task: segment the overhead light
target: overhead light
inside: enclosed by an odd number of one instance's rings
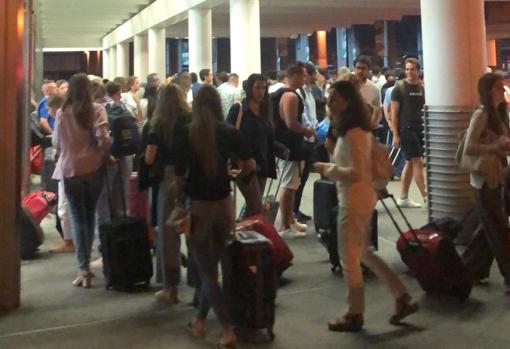
[[[43,48],[43,52],[72,52],[91,51],[99,51],[103,49],[102,47],[71,47],[61,48],[55,47],[57,48]]]

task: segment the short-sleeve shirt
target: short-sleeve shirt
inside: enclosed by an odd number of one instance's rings
[[[216,128],[216,135],[217,157],[218,171],[217,175],[213,178],[206,176],[197,155],[191,146],[189,139],[189,125],[176,125],[174,134],[175,142],[173,146],[176,156],[176,162],[175,171],[177,176],[185,176],[187,172],[186,189],[186,193],[192,200],[211,201],[218,201],[227,198],[231,190],[228,172],[228,163],[230,159],[234,159],[247,160],[252,158],[250,150],[242,140],[239,131],[229,124],[225,122],[218,122]]]
[[[365,102],[366,103],[372,105],[377,108],[381,108],[381,97],[380,90],[375,83],[374,83],[370,80],[367,79],[365,83],[362,84],[360,88],[360,92]]]
[[[175,130],[183,129],[181,128],[190,123],[191,115],[189,112],[178,117],[171,136],[167,138],[162,127],[157,127],[154,129],[149,126],[148,137],[147,145],[148,144],[157,146],[157,161],[162,165],[175,165],[175,158],[176,156],[173,150],[173,141],[175,132],[180,132]]]
[[[40,101],[39,102],[37,110],[37,114],[40,119],[46,119],[51,129],[54,130],[55,122],[55,118],[50,115],[47,107],[47,103],[48,97],[42,97]]]
[[[406,80],[401,83],[397,83],[391,94],[391,100],[394,101],[399,102],[398,128],[401,129],[405,128],[420,129],[422,128],[423,121],[422,110],[425,103],[425,94],[423,86],[420,83],[416,84],[409,84]]]

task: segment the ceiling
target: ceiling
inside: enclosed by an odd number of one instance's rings
[[[378,20],[398,20],[404,15],[419,15],[419,0],[260,0],[261,11],[261,36],[283,37],[312,32],[316,30],[328,30],[333,27],[345,27],[354,24],[371,24]],[[137,14],[155,0],[35,0],[42,36],[42,48],[89,48],[102,47],[102,38],[123,23]],[[229,0],[159,0],[168,2],[173,1],[181,2],[185,9],[187,3],[201,3],[203,7],[212,6],[213,35],[217,37],[229,37]],[[167,37],[187,37],[187,27],[186,12],[177,19],[170,19],[157,25],[167,25]],[[508,27],[500,25],[494,28],[499,37],[505,36]]]
[[[41,45],[45,48],[86,47],[101,47],[101,38],[122,23],[123,23],[155,0],[34,0],[36,10],[43,41]]]

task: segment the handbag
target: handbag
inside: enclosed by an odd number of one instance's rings
[[[145,161],[145,154],[141,154],[138,158],[138,190],[143,191],[148,189],[154,185],[162,180],[163,176],[163,169],[160,163],[157,159],[152,165],[148,165]]]

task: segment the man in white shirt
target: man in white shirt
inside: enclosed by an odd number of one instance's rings
[[[381,73],[381,69],[379,66],[375,65],[371,67],[372,77],[371,79],[373,83],[374,82],[379,89],[380,90],[382,89],[383,85],[387,82],[384,74]]]
[[[221,99],[222,109],[225,121],[233,104],[240,102],[242,98],[242,91],[238,88],[239,82],[239,78],[238,74],[232,73],[229,75],[223,72],[218,75],[218,77],[223,83],[217,89]],[[226,75],[226,78],[221,76],[219,75]]]
[[[278,71],[277,82],[268,87],[268,93],[271,94],[277,91],[286,85],[286,72],[284,71],[280,71],[279,73]]]
[[[381,97],[380,90],[369,78],[371,64],[370,57],[361,55],[355,59],[354,63],[355,69],[355,73],[360,79],[362,83],[360,88],[360,92],[362,96],[366,103],[374,107],[373,123],[374,125],[379,123],[381,116]]]

